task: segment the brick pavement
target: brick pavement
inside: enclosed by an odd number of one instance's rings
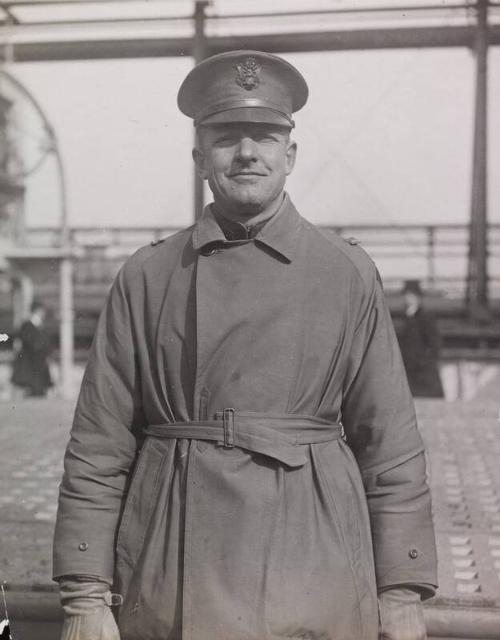
[[[487,602],[500,610],[500,439],[499,404],[493,400],[446,403],[436,401],[423,401],[416,403],[420,428],[426,444],[432,496],[434,522],[438,547],[440,597],[451,600],[456,603],[483,604]]]
[[[58,486],[61,478],[63,453],[68,438],[74,402],[58,400],[28,399],[17,402],[0,402],[0,579],[11,585],[35,585],[51,583],[51,548],[56,508]]]
[[[433,495],[434,515],[439,547],[441,596],[456,601],[480,602],[489,601],[500,607],[500,445],[500,425],[497,402],[447,403],[440,401],[418,401],[417,406],[421,429],[427,444],[431,475],[430,482]],[[0,578],[11,586],[22,585],[29,587],[51,584],[51,549],[58,485],[61,477],[63,452],[69,433],[73,403],[52,398],[48,400],[25,400],[19,403],[7,402],[0,403]]]

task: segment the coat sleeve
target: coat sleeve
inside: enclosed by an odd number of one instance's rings
[[[365,282],[365,295],[358,317],[345,384],[342,417],[348,440],[356,458],[363,478],[371,522],[378,589],[404,584],[413,584],[421,587],[425,595],[432,595],[436,581],[436,554],[431,509],[430,491],[427,485],[423,443],[417,427],[413,403],[393,326],[379,279],[372,268],[370,277]]]
[[[53,569],[54,579],[63,575],[81,574],[112,580],[114,567],[114,545],[117,526],[124,498],[128,476],[136,455],[137,443],[133,433],[136,426],[141,420],[139,385],[130,308],[127,292],[126,279],[122,270],[113,285],[98,324],[78,400],[69,442],[64,458],[64,473],[60,488],[59,503],[54,540]]]

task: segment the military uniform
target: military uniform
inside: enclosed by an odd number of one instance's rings
[[[359,246],[322,231],[302,218],[286,195],[274,217],[253,228],[223,221],[210,206],[194,226],[137,252],[119,272],[100,320],[81,390],[65,461],[55,539],[55,575],[95,576],[112,581],[124,600],[117,617],[122,640],[271,640],[279,638],[338,640],[375,640],[378,635],[377,589],[410,584],[431,595],[436,582],[434,540],[422,445],[398,347],[375,266]]]
[[[121,638],[182,638],[190,640],[289,638],[377,638],[376,588],[403,583],[435,584],[435,557],[428,490],[417,459],[423,455],[402,364],[374,266],[361,249],[322,232],[299,216],[288,198],[279,213],[251,239],[227,241],[209,208],[198,224],[152,248],[142,249],[127,263],[117,279],[100,322],[83,384],[68,452],[56,534],[56,573],[113,576],[115,537],[123,508],[116,548],[116,586],[125,598],[120,614]],[[193,421],[214,421],[218,412],[233,408],[233,447],[224,442],[223,430],[211,441]],[[125,492],[138,447],[148,425],[153,425],[141,449],[130,488]],[[411,471],[404,485],[390,483],[391,470]],[[340,437],[339,422],[345,428],[346,442]]]

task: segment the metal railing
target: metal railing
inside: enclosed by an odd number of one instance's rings
[[[463,298],[466,290],[469,247],[469,226],[464,224],[363,225],[330,225],[325,227],[347,238],[355,237],[376,263],[387,290],[397,289],[405,279],[419,278],[426,289],[453,298]],[[72,227],[69,232],[71,245],[85,250],[85,260],[123,260],[139,247],[152,241],[175,233],[180,227],[164,226],[126,227]],[[496,223],[488,226],[488,256],[489,290],[491,298],[500,298],[500,224]],[[43,247],[57,246],[59,239],[58,229],[46,227],[28,228],[26,235],[26,247]]]

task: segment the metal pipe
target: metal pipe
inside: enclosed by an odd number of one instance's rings
[[[431,288],[435,287],[436,278],[435,263],[435,239],[434,235],[435,229],[432,225],[428,225],[426,229],[427,233],[427,283]]]
[[[465,26],[355,29],[314,31],[308,32],[207,36],[207,55],[242,47],[278,53],[325,51],[384,50],[423,47],[431,48],[474,47],[475,26]],[[53,61],[156,58],[175,57],[192,54],[192,36],[122,37],[86,39],[67,39],[67,29],[62,28],[63,37],[59,41],[55,33],[49,41],[38,40],[36,34],[29,35],[23,27],[12,26],[9,30],[0,27],[0,43],[10,40],[16,63]],[[492,24],[488,31],[489,45],[500,45],[500,25]],[[22,41],[16,42],[17,34],[21,37]]]
[[[53,138],[55,158],[59,169],[59,176],[61,211],[61,224],[60,243],[65,252],[60,262],[59,268],[60,286],[59,297],[60,313],[60,392],[63,398],[70,398],[72,394],[72,382],[74,351],[74,325],[73,302],[73,263],[71,255],[71,239],[68,221],[68,209],[65,173],[61,155],[54,134]]]
[[[498,640],[500,625],[500,609],[493,607],[489,607],[483,603],[473,606],[465,606],[456,601],[449,601],[445,604],[424,604],[424,615],[427,629],[427,633],[430,638],[452,638],[458,640],[465,639],[470,640],[474,639],[481,640]]]
[[[477,0],[477,27],[475,47],[476,63],[476,85],[472,180],[470,227],[470,246],[468,272],[468,303],[469,311],[474,314],[488,307],[487,240],[487,103],[488,77],[487,63],[488,55],[488,0]]]
[[[194,17],[193,55],[195,64],[201,62],[207,55],[207,51],[205,33],[205,9],[208,4],[208,0],[196,0],[195,6]],[[194,168],[194,220],[198,219],[202,214],[204,203],[204,182],[200,176],[195,166]]]
[[[470,4],[461,2],[453,4],[433,4],[411,5],[367,7],[346,7],[335,9],[321,9],[290,11],[258,13],[224,14],[218,14],[210,15],[210,18],[223,19],[253,18],[284,17],[326,15],[376,14],[393,13],[413,13],[425,11],[432,11],[436,10],[449,12],[457,10],[470,8]]]
[[[287,18],[302,17],[350,15],[365,14],[406,14],[438,11],[449,13],[470,8],[466,2],[446,5],[433,5],[429,4],[406,6],[382,6],[370,8],[364,7],[350,7],[335,9],[319,9],[291,11],[273,11],[262,13],[228,13],[218,14],[214,12],[207,16],[211,21],[242,20],[260,18],[264,19],[271,18]],[[64,25],[108,24],[115,23],[173,21],[190,18],[187,14],[147,16],[126,18],[122,17],[116,18],[100,18],[65,20],[29,20],[20,21],[11,13],[14,23],[35,26],[51,24]],[[7,12],[20,6],[29,6],[28,2],[20,4],[16,2],[8,3],[0,2],[0,8]],[[47,6],[64,4],[68,5],[68,2],[49,2],[45,0],[43,3],[35,3],[39,6],[42,4]],[[83,4],[88,4],[90,0],[84,0]]]

